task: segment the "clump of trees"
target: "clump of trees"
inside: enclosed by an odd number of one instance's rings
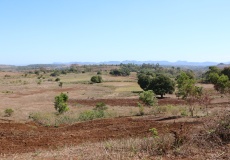
[[[138,75],[138,83],[143,90],[145,91],[152,90],[156,95],[160,95],[162,99],[165,94],[172,94],[174,92],[175,88],[175,82],[167,76],[163,74],[159,74],[155,75],[152,73],[146,73],[148,74],[143,73]]]
[[[110,70],[110,74],[116,76],[129,76],[130,75],[130,71],[127,69],[123,68],[121,69],[114,69]]]
[[[102,81],[103,81],[101,76],[97,75],[96,76],[92,76],[91,78],[91,82],[96,83],[102,83]]]
[[[215,66],[211,66],[208,71],[207,71],[205,75],[206,75],[206,80],[209,84],[210,83],[214,84],[214,88],[219,92],[222,94],[230,92],[230,67],[226,67],[222,70]]]

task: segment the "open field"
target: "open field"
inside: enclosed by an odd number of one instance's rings
[[[174,136],[173,141],[177,138],[172,133],[180,133],[183,128],[189,136],[197,133],[206,123],[222,114],[230,111],[230,106],[228,96],[223,97],[213,89],[213,85],[207,84],[200,84],[204,89],[210,93],[213,99],[206,112],[202,106],[196,106],[195,113],[195,117],[190,117],[189,109],[185,101],[177,98],[175,95],[166,95],[166,98],[158,100],[158,105],[154,107],[144,106],[144,116],[139,115],[140,111],[137,104],[142,103],[139,99],[139,93],[141,89],[137,83],[136,72],[127,77],[117,77],[109,75],[106,71],[102,73],[103,83],[93,84],[89,83],[91,76],[96,74],[96,72],[79,73],[77,74],[71,73],[64,75],[58,76],[63,84],[61,88],[55,80],[58,77],[50,77],[49,74],[43,74],[42,78],[38,79],[38,75],[32,74],[26,76],[21,72],[0,72],[0,159],[62,159],[67,156],[70,159],[151,159],[159,158],[166,159],[190,159],[190,155],[178,151],[178,158],[174,153],[158,155],[154,154],[149,157],[148,152],[130,151],[119,156],[118,151],[105,149],[107,142],[116,143],[121,140],[140,141],[140,139],[152,137],[149,129],[155,128],[158,132],[159,136],[167,135]],[[79,116],[87,111],[92,111],[95,105],[100,102],[104,102],[108,107],[104,119],[100,119],[83,122],[79,120]],[[54,106],[54,97],[62,92],[68,94],[69,98],[68,105],[70,110],[61,116],[57,115]],[[218,156],[223,159],[229,156],[229,145],[223,147],[223,152],[219,153],[221,149],[207,155],[209,159],[214,159]],[[93,157],[92,149],[86,147],[88,146],[98,148],[98,152],[106,152],[97,157]],[[12,116],[6,117],[3,110],[10,108],[14,110]],[[198,153],[194,153],[196,159],[202,159],[202,152]],[[203,152],[210,151],[204,149]],[[205,115],[208,111],[209,116]],[[125,157],[126,154],[130,156]]]

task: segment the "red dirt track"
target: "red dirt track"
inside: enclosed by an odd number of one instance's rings
[[[135,137],[139,136],[144,137],[150,135],[149,129],[153,127],[157,129],[160,134],[168,132],[171,130],[175,131],[179,129],[182,125],[191,129],[196,125],[200,123],[196,122],[186,122],[170,123],[158,122],[150,118],[146,119],[142,118],[132,118],[122,117],[124,118],[103,119],[80,123],[77,123],[73,125],[65,126],[57,128],[53,127],[47,127],[39,126],[33,123],[28,123],[24,124],[18,123],[0,123],[0,153],[8,154],[15,153],[32,152],[38,149],[54,149],[58,147],[66,146],[71,145],[77,145],[86,142],[96,142],[112,138]]]

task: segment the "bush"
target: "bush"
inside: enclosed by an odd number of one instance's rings
[[[146,104],[152,106],[157,104],[157,100],[155,94],[154,95],[153,91],[149,90],[150,91],[143,91],[140,95],[139,99],[141,100]]]
[[[4,112],[6,117],[9,117],[13,114],[14,110],[9,108],[10,109],[6,109]]]
[[[219,137],[221,139],[222,143],[229,143],[230,141],[230,113],[229,115],[225,115],[218,123],[216,126],[216,128],[212,129],[215,131],[211,133],[211,136],[214,137]]]
[[[82,121],[92,120],[94,119],[103,118],[107,117],[105,115],[105,110],[107,110],[107,106],[104,104],[106,103],[100,102],[98,103],[97,103],[95,108],[91,111],[86,111],[82,112],[79,116],[79,120]]]
[[[104,102],[101,102],[97,103],[95,108],[93,109],[98,111],[102,110],[106,110],[108,108]]]
[[[116,76],[129,76],[130,75],[130,71],[126,69],[112,69],[111,71],[110,69],[110,74]]]
[[[91,82],[96,83],[101,83],[102,81],[102,77],[97,75],[98,76],[95,76],[91,77]]]
[[[59,94],[61,95],[55,97],[55,103],[54,101],[55,108],[59,113],[60,114],[61,114],[69,110],[69,109],[66,102],[67,102],[68,98],[68,95],[64,93]]]
[[[138,103],[139,110],[139,114],[137,115],[141,116],[144,115],[144,106],[142,104]]]
[[[56,82],[60,81],[60,78],[56,78],[55,80]]]
[[[63,83],[64,82],[59,82],[59,87],[61,87],[62,89]]]
[[[80,112],[79,119],[81,121],[86,121],[100,118],[104,118],[105,116],[105,114],[103,110],[98,111],[94,110],[88,110],[90,111],[85,111],[81,113]]]

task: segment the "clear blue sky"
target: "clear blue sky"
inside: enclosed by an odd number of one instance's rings
[[[139,60],[139,61],[150,60],[165,60],[173,62],[178,60],[195,61],[201,62],[205,61],[226,62],[230,62],[230,0],[0,0],[0,64],[24,64],[45,63],[62,62],[85,61],[95,62],[106,61]]]

